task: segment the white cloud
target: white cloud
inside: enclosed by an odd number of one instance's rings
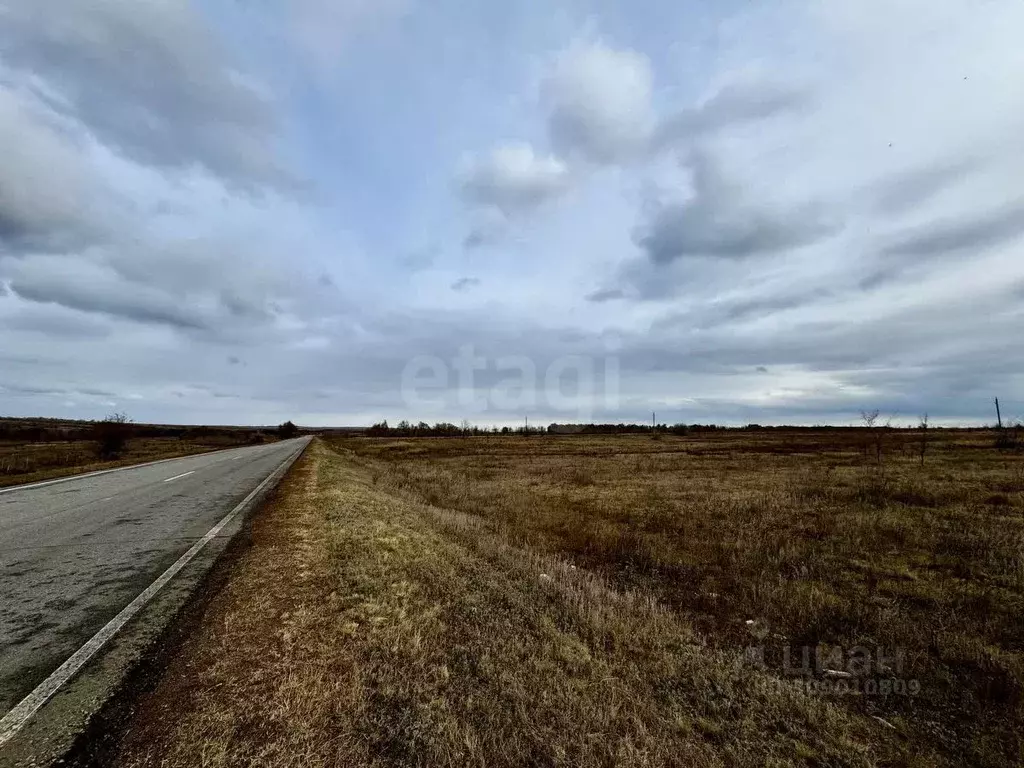
[[[503,145],[483,155],[472,156],[465,159],[459,174],[459,182],[463,195],[473,204],[494,207],[506,215],[534,208],[563,194],[569,188],[569,170],[564,162],[553,156],[538,156],[530,145],[521,143]]]
[[[552,72],[543,87],[545,100],[550,110],[549,129],[553,146],[568,157],[578,157],[597,164],[619,162],[643,153],[654,128],[655,119],[652,107],[653,77],[650,62],[646,56],[636,51],[614,49],[601,42],[585,42],[571,46],[557,58]]]

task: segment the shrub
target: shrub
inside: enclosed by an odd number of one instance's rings
[[[96,445],[98,455],[104,459],[116,458],[127,448],[132,432],[131,420],[123,413],[113,413],[101,421],[95,423],[93,427],[93,439]]]
[[[296,437],[299,431],[297,426],[289,420],[278,426],[277,431],[278,437],[282,439],[290,439]]]

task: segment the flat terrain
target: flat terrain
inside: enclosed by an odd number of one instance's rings
[[[1012,765],[1021,760],[1024,473],[1022,456],[995,451],[988,433],[933,431],[922,466],[916,434],[848,431],[716,433],[689,437],[514,437],[394,440],[350,438],[315,442],[254,527],[253,546],[241,559],[154,691],[143,697],[115,756],[118,765],[783,765]]]
[[[8,489],[0,494],[0,675],[0,717],[64,661],[213,526],[298,447],[294,440],[191,457],[25,489]]]

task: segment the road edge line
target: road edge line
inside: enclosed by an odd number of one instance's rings
[[[310,444],[311,439],[305,438],[306,442],[290,455],[236,506],[129,604],[125,607],[59,667],[0,719],[0,748],[13,739],[38,711],[111,639],[177,574],[240,513],[257,503],[261,494],[281,479]]]

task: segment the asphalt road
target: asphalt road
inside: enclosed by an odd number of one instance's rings
[[[306,441],[302,439],[190,457],[32,488],[16,489],[0,494],[0,716],[7,712],[138,595]]]

